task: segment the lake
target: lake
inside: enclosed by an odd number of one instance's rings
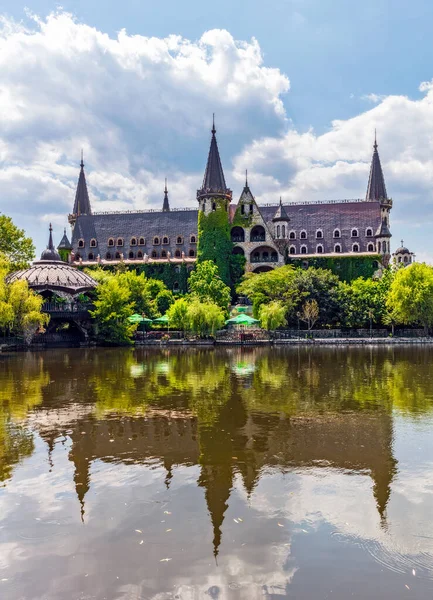
[[[203,348],[71,349],[0,356],[0,598],[4,600],[134,600],[331,599],[427,599],[433,595],[433,348],[396,346],[349,348]]]

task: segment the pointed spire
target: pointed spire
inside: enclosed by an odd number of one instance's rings
[[[232,192],[227,188],[218,148],[216,137],[216,132],[214,114],[213,116],[212,135],[209,153],[205,172],[202,187],[197,194],[198,198],[206,196],[210,194],[216,196],[226,197],[231,200]]]
[[[73,215],[77,216],[80,215],[88,215],[92,214],[84,170],[84,163],[83,150],[81,150],[80,172],[76,192],[74,206],[73,211]]]
[[[52,230],[52,225],[50,222],[49,227],[49,240],[47,248],[50,250],[54,250],[53,240],[52,238],[52,234],[53,228]]]
[[[248,172],[246,168],[245,175],[245,189],[248,189],[249,188],[248,183]]]
[[[278,207],[276,212],[272,220],[273,222],[278,221],[284,221],[289,222],[290,220],[284,207],[282,202],[282,198],[280,195],[280,199]]]
[[[165,184],[164,193],[163,206],[162,211],[165,212],[169,212],[170,210],[170,208],[168,196],[167,182],[167,178],[165,178]]]
[[[73,248],[67,236],[66,229],[65,227],[64,230],[64,234],[57,248],[59,250],[72,250]]]
[[[41,256],[41,260],[46,261],[60,261],[61,259],[59,253],[55,250],[53,242],[52,234],[53,228],[52,230],[52,225],[50,222],[49,229],[49,238],[47,248],[42,252]]]
[[[385,183],[380,160],[378,151],[378,147],[376,135],[376,129],[373,148],[374,149],[371,164],[368,186],[366,196],[366,200],[376,200],[387,199],[387,195]]]

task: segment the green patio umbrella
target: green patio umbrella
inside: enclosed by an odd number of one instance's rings
[[[167,324],[169,323],[169,319],[167,315],[163,315],[162,317],[157,318],[152,321],[155,323]]]
[[[148,323],[152,322],[152,320],[141,316],[141,315],[136,313],[128,317],[129,322],[134,323]]]
[[[239,314],[237,316],[227,320],[225,324],[242,325],[251,325],[259,323],[259,320],[253,318],[246,314]]]

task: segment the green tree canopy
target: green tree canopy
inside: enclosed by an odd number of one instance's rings
[[[260,310],[260,319],[261,327],[269,331],[274,330],[285,325],[287,323],[286,316],[286,309],[282,302],[278,301],[271,301],[270,303],[261,305]]]
[[[20,270],[28,267],[30,263],[35,257],[35,248],[32,239],[26,236],[24,230],[19,229],[13,222],[11,218],[0,213],[0,255],[3,255],[8,260],[8,267],[10,271]]]
[[[237,291],[239,295],[247,296],[253,303],[253,313],[257,319],[260,315],[260,309],[263,304],[275,301],[280,302],[285,308],[287,314],[292,312],[299,298],[299,294],[295,282],[296,272],[292,266],[288,265],[266,272],[257,274],[249,273],[246,275],[242,283],[238,286]]]
[[[401,323],[408,324],[420,323],[426,331],[433,323],[433,267],[429,266],[424,263],[414,263],[403,269],[398,270],[392,282],[386,304],[388,309],[392,311],[393,316]]]
[[[340,292],[341,282],[338,277],[328,270],[320,268],[311,267],[307,269],[298,268],[295,272],[294,284],[297,290],[298,298],[298,302],[294,309],[295,313],[302,313],[306,301],[314,301],[318,304],[319,313],[317,321],[319,325],[335,325],[339,323],[341,319],[341,303]]]
[[[231,298],[230,288],[224,282],[219,275],[219,270],[216,264],[210,260],[208,260],[197,264],[196,268],[191,274],[189,280],[189,287],[191,295],[198,299],[202,302],[213,303],[217,305],[226,312]]]
[[[99,284],[97,290],[97,298],[95,302],[95,310],[91,312],[92,317],[96,320],[97,326],[97,336],[103,341],[118,344],[126,344],[130,343],[132,336],[136,329],[137,325],[129,323],[128,318],[134,311],[134,303],[131,299],[131,290],[121,281],[119,276],[113,276],[104,282]]]

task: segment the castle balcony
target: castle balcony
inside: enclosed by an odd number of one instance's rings
[[[89,311],[94,309],[94,305],[90,303],[62,302],[47,302],[42,305],[42,312],[50,315],[51,319],[89,319]]]
[[[260,263],[278,263],[279,259],[278,252],[273,248],[265,246],[264,247],[260,247],[251,252],[250,258],[250,262],[255,264]]]

